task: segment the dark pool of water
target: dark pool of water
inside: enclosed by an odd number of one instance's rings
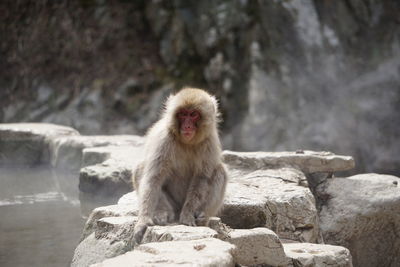
[[[82,215],[78,189],[78,174],[57,172],[47,167],[23,168],[8,168],[0,167],[0,267],[37,266],[69,266],[74,250],[78,244],[86,218]]]

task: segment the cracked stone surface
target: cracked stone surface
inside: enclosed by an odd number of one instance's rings
[[[97,194],[120,197],[124,194],[130,192],[133,188],[131,179],[132,171],[135,167],[142,159],[142,152],[143,148],[140,144],[139,146],[127,146],[119,147],[113,146],[92,148],[84,149],[83,154],[83,165],[94,164],[83,168],[80,170],[79,185],[80,190],[86,193]]]
[[[64,136],[76,136],[80,134],[77,131],[69,127],[51,124],[39,123],[11,123],[9,124],[0,124],[0,164],[15,165],[29,165],[29,166],[37,164],[50,164],[51,160],[51,149],[50,144],[53,139]]]
[[[123,217],[127,216],[132,217],[130,216],[136,217],[138,213],[137,202],[132,204],[127,204],[111,205],[107,206],[99,207],[93,210],[85,224],[82,234],[81,240],[85,239],[88,236],[97,230],[98,226],[97,222],[101,219],[107,217]]]
[[[210,237],[215,239],[219,234],[214,230],[207,227],[193,227],[182,225],[169,225],[167,226],[155,226],[149,227],[145,234],[143,238],[142,243],[158,242],[173,241],[180,240],[180,241],[201,239]]]
[[[240,228],[245,229],[259,227],[265,227],[270,229],[277,233],[279,237],[306,242],[316,242],[319,234],[319,228],[318,217],[314,198],[309,188],[300,185],[305,179],[304,174],[295,169],[290,168],[275,170],[263,170],[249,171],[241,169],[234,169],[229,165],[229,173],[230,181],[228,185],[223,208],[220,215],[222,221],[233,228]]]
[[[139,143],[136,145],[116,146],[114,145],[98,147],[87,148],[83,150],[83,154],[82,165],[84,167],[92,165],[100,164],[108,160],[113,159],[121,164],[130,165],[134,164],[134,163],[143,159],[142,155],[143,155],[143,145]]]
[[[285,266],[288,262],[279,237],[272,231],[266,228],[256,228],[252,229],[232,229],[229,233],[230,237],[227,241],[235,245],[236,249],[234,255],[235,261],[240,264],[245,266],[263,264],[274,266]]]
[[[61,169],[76,170],[80,169],[81,165],[86,166],[83,158],[84,150],[87,149],[99,147],[106,147],[110,146],[115,147],[134,147],[141,146],[144,141],[143,137],[132,135],[116,135],[112,136],[65,136],[56,138],[51,142],[52,150],[52,165],[57,168]],[[93,163],[100,163],[106,160],[106,157],[102,161]]]
[[[348,249],[340,246],[336,246],[320,244],[304,243],[287,243],[283,245],[286,254],[289,259],[289,264],[286,266],[295,267],[306,267],[310,266],[321,267],[352,267],[352,258]]]
[[[321,191],[329,198],[324,204],[320,213],[321,225],[321,230],[326,243],[340,245],[349,248],[353,256],[353,262],[355,266],[364,266],[368,267],[377,266],[399,266],[400,260],[400,178],[390,175],[368,174],[362,174],[344,178],[328,179],[326,183],[319,186],[317,190]]]
[[[342,156],[336,155],[330,152],[299,151],[295,152],[236,152],[225,150],[223,153],[224,162],[230,165],[241,168],[252,169],[269,168],[286,167],[288,166],[297,168],[307,173],[324,172],[332,172],[349,170],[355,167],[354,159],[350,156]]]
[[[141,245],[133,251],[117,257],[103,261],[103,262],[95,265],[92,267],[130,266],[202,266],[206,267],[211,266],[231,267],[235,266],[234,260],[232,255],[235,249],[234,245],[214,238],[209,238],[205,239],[184,241],[173,241],[149,243]]]
[[[138,218],[134,216],[123,216],[121,217],[109,217],[101,218],[96,221],[96,228],[89,235],[88,231],[84,239],[79,244],[75,250],[71,265],[73,267],[89,266],[102,261],[108,258],[112,258],[132,250],[134,243],[132,238],[134,226]]]

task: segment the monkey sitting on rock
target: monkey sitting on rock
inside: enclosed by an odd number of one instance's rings
[[[132,179],[139,198],[139,210],[138,221],[135,226],[134,237],[137,244],[141,241],[148,226],[156,224],[161,225],[176,222],[191,226],[207,225],[209,217],[216,215],[222,205],[227,181],[227,174],[221,158],[221,147],[217,127],[219,116],[218,106],[215,97],[203,90],[192,88],[185,88],[168,98],[161,119],[150,128],[146,136],[145,151],[145,159],[138,166],[134,172]]]

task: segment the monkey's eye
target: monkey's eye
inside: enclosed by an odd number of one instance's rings
[[[198,111],[193,111],[190,113],[190,117],[193,119],[197,119],[200,118],[200,115]]]
[[[177,117],[180,118],[184,118],[188,116],[189,116],[188,112],[184,110],[183,110],[179,112],[178,111]]]

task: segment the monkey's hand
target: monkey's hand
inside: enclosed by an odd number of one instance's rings
[[[148,226],[153,225],[154,225],[154,223],[152,219],[148,217],[140,217],[138,221],[135,225],[134,230],[134,237],[136,244],[140,244],[146,231]]]
[[[154,217],[154,223],[157,225],[164,225],[168,224],[168,223],[173,221],[175,217],[173,211],[158,211],[156,215]]]
[[[209,218],[207,217],[206,216],[204,212],[195,212],[195,222],[197,226],[207,226],[208,224],[208,222]]]
[[[194,214],[193,214],[189,212],[182,211],[182,214],[181,212],[179,222],[182,224],[190,226],[196,226],[196,224]]]

